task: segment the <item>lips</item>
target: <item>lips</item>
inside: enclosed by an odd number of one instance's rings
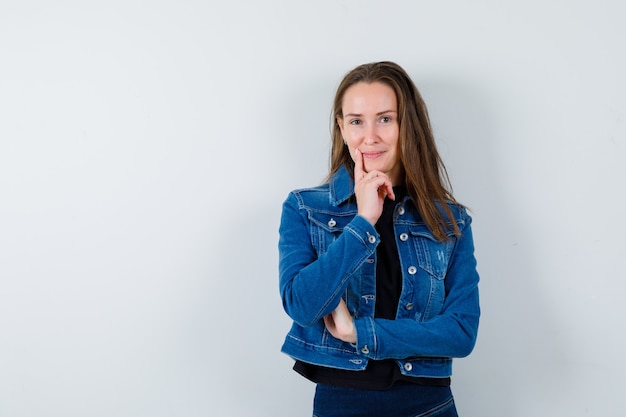
[[[385,153],[381,151],[379,152],[362,152],[363,157],[367,159],[375,159],[379,157]]]
[[[376,158],[386,152],[384,151],[361,151],[361,155],[362,155],[367,158]]]

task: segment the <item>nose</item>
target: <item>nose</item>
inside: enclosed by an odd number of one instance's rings
[[[366,127],[364,139],[364,143],[368,145],[377,143],[378,141],[378,136],[375,124],[370,124],[370,125]]]

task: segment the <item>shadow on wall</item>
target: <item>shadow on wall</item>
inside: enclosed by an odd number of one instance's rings
[[[215,247],[216,255],[208,297],[206,313],[212,341],[207,342],[212,384],[216,389],[207,394],[212,397],[209,409],[211,415],[226,415],[285,416],[299,414],[298,409],[310,411],[308,406],[312,397],[312,386],[290,369],[294,362],[279,351],[291,322],[282,309],[278,288],[277,247],[279,218],[283,199],[288,195],[284,191],[282,196],[269,204],[250,205],[242,208],[241,213],[230,213],[231,217],[242,220],[233,224],[217,226],[219,233],[212,233],[219,243]]]
[[[314,85],[307,78],[279,85],[273,97],[287,97],[285,101],[280,100],[273,106],[265,104],[272,111],[268,117],[275,117],[276,108],[284,109],[285,115],[280,128],[269,133],[264,148],[269,154],[254,156],[271,161],[244,185],[251,190],[242,204],[230,204],[227,217],[238,221],[225,224],[216,223],[212,235],[215,251],[210,283],[207,315],[208,325],[224,335],[217,344],[206,341],[210,349],[213,386],[217,386],[210,410],[212,415],[249,415],[274,417],[310,414],[314,388],[312,384],[292,370],[293,360],[279,351],[292,322],[282,309],[278,281],[278,230],[283,202],[292,189],[316,185],[322,182],[328,170],[329,129],[328,122],[335,80],[325,80]],[[292,85],[300,86],[301,90],[293,90]]]
[[[560,357],[565,347],[555,340],[558,330],[550,308],[552,296],[537,284],[537,254],[533,252],[531,239],[524,228],[524,215],[515,204],[515,190],[509,187],[505,181],[512,176],[507,170],[506,149],[511,143],[496,119],[503,110],[509,116],[514,109],[500,109],[501,103],[515,102],[511,97],[502,97],[502,92],[475,91],[465,83],[456,83],[448,79],[430,79],[418,85],[428,106],[436,139],[458,200],[469,207],[473,220],[473,230],[481,282],[480,286],[482,315],[477,346],[470,357],[456,361],[453,385],[460,412],[466,415],[487,416],[515,415],[511,410],[522,410],[529,401],[528,392],[536,395],[535,401],[547,394],[540,388],[544,384],[566,386],[571,379]]]

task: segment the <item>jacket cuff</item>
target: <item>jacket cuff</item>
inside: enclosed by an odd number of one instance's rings
[[[356,346],[357,353],[372,359],[375,359],[377,350],[377,344],[374,323],[374,319],[370,317],[356,318],[354,322],[357,337]]]
[[[378,245],[380,238],[378,233],[373,225],[366,219],[360,215],[356,215],[352,220],[346,227],[343,232],[348,231],[350,232],[363,242],[364,245],[373,249]]]

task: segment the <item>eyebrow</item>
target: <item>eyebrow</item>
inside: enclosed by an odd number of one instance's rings
[[[397,113],[397,111],[393,110],[384,110],[386,111],[379,112],[375,115],[378,116],[380,116],[389,113]],[[349,114],[345,114],[344,117],[361,117],[362,115],[363,114],[347,113]]]

